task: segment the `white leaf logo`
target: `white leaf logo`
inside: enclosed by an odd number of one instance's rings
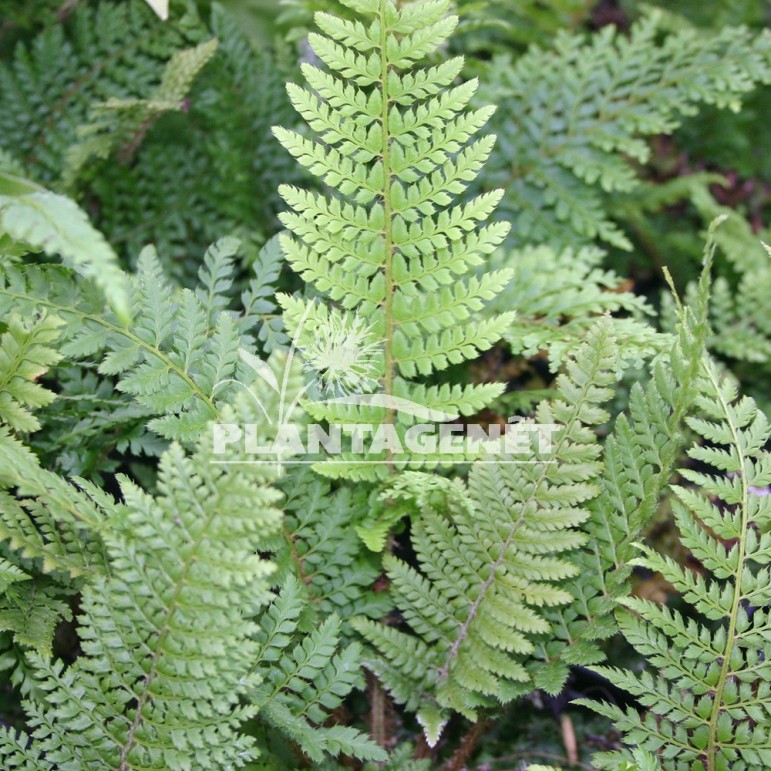
[[[162,20],[167,20],[169,15],[169,4],[168,0],[146,0],[147,3]]]
[[[244,349],[240,347],[239,354],[241,358],[251,369],[274,389],[274,391],[279,392],[280,388],[274,373],[267,363]]]

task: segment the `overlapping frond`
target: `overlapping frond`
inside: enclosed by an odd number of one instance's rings
[[[653,312],[642,296],[622,290],[622,281],[618,275],[601,267],[605,254],[600,250],[592,247],[558,250],[546,246],[496,253],[490,262],[494,268],[511,267],[512,279],[489,306],[490,310],[513,309],[517,314],[505,336],[514,355],[532,356],[543,350],[548,351],[551,368],[557,370],[565,356],[576,350],[598,315],[613,313],[613,332],[621,359],[639,366],[645,358],[660,349],[666,343],[643,318]]]
[[[177,51],[195,42],[190,34],[194,27],[158,25],[152,11],[143,3],[102,3],[97,6],[79,7],[67,24],[51,24],[28,45],[15,47],[13,61],[0,67],[0,145],[18,156],[29,175],[45,184],[54,183],[61,174],[67,149],[76,142],[78,126],[85,124],[92,105],[110,98],[147,98],[160,83],[165,65]]]
[[[284,581],[280,592],[262,618],[258,639],[260,664],[255,673],[261,677],[260,684],[250,690],[249,697],[259,709],[260,719],[296,743],[311,760],[320,763],[327,756],[346,755],[364,760],[384,760],[388,757],[385,751],[354,727],[324,724],[352,690],[363,687],[360,646],[357,642],[340,647],[341,622],[338,616],[325,614],[324,620],[310,630],[301,630],[308,600],[301,582],[291,574]]]
[[[240,724],[254,714],[254,708],[241,706],[239,700],[255,682],[251,674],[260,645],[253,639],[257,628],[250,618],[269,597],[269,576],[274,567],[257,553],[280,525],[280,513],[273,507],[280,494],[265,484],[276,475],[267,465],[245,469],[214,463],[208,436],[191,458],[176,444],[161,459],[157,498],[149,495],[125,478],[121,481],[123,504],[101,498],[104,509],[100,532],[111,560],[109,573],[88,582],[83,590],[79,631],[83,653],[72,666],[38,657],[34,660],[42,692],[25,704],[34,738],[21,740],[7,729],[0,738],[0,754],[5,768],[67,769],[161,767],[171,769],[189,769],[194,765],[210,768],[240,767],[255,755],[254,740],[238,732]],[[236,449],[227,458],[239,459]]]
[[[540,662],[535,669],[535,681],[540,688],[553,693],[559,692],[567,679],[570,666],[596,664],[606,657],[599,643],[619,631],[613,615],[616,599],[628,595],[631,564],[637,553],[635,545],[652,523],[685,446],[684,419],[694,402],[694,387],[709,334],[708,321],[710,278],[715,243],[712,238],[706,248],[704,268],[698,289],[688,307],[678,306],[679,322],[673,344],[652,362],[647,381],[635,383],[631,389],[627,410],[617,417],[614,428],[604,443],[604,468],[600,483],[600,493],[589,505],[590,516],[581,528],[589,537],[583,547],[568,556],[578,571],[569,588],[572,601],[549,616],[553,631],[551,639],[540,642],[536,655]]]
[[[451,709],[474,719],[478,709],[495,701],[506,702],[532,688],[531,657],[539,640],[552,634],[547,609],[570,601],[569,583],[579,572],[567,555],[587,540],[576,528],[589,517],[588,504],[600,492],[597,483],[602,470],[601,449],[590,427],[603,424],[608,417],[600,405],[612,396],[616,356],[608,320],[601,320],[559,378],[559,397],[538,407],[536,425],[555,428],[547,452],[533,432],[530,454],[504,463],[494,458],[473,465],[467,483],[419,474],[405,474],[393,484],[392,499],[412,498],[418,511],[410,530],[419,568],[387,555],[384,560],[395,601],[414,635],[361,618],[354,624],[380,655],[368,663],[397,701],[416,711],[430,742],[435,744]]]
[[[68,188],[74,187],[78,176],[92,158],[106,158],[116,151],[125,160],[129,160],[140,143],[155,121],[166,112],[183,110],[184,100],[197,74],[211,59],[217,49],[217,40],[213,39],[195,47],[176,52],[164,68],[160,83],[147,98],[112,98],[91,106],[90,122],[78,127],[76,142],[67,148],[62,176],[63,185]]]
[[[0,255],[10,250],[15,256],[41,251],[50,256],[60,256],[64,262],[95,282],[102,290],[116,313],[125,324],[130,321],[126,281],[119,267],[117,256],[102,234],[93,227],[84,211],[72,200],[64,196],[55,194],[27,180],[6,172],[0,167]]]
[[[26,325],[17,313],[10,313],[5,322],[7,328],[0,338],[0,421],[16,431],[28,432],[38,430],[40,423],[30,410],[48,404],[55,398],[55,394],[37,382],[38,378],[60,359],[60,354],[51,346],[58,338],[58,331],[61,321],[54,316],[43,315]]]
[[[347,621],[356,614],[378,619],[391,610],[392,602],[387,592],[376,592],[371,589],[381,571],[379,557],[366,549],[357,533],[357,525],[365,519],[369,510],[370,491],[365,489],[356,490],[345,487],[333,490],[331,483],[305,468],[290,470],[284,485],[286,492],[284,525],[281,538],[274,553],[279,572],[279,584],[283,583],[283,576],[295,576],[305,587],[309,601],[321,618],[334,614],[340,617],[347,631]]]
[[[240,316],[229,310],[233,271],[233,258],[239,247],[239,241],[226,237],[209,248],[199,273],[200,289],[175,290],[170,286],[152,246],[143,250],[129,311],[134,320],[128,325],[103,312],[103,304],[90,288],[74,283],[66,272],[50,268],[9,269],[0,290],[0,308],[18,307],[35,312],[41,308],[62,318],[63,354],[75,359],[106,351],[98,369],[101,374],[118,377],[118,390],[129,395],[154,417],[148,426],[165,438],[194,442],[209,421],[219,416],[219,404],[238,387],[233,381],[239,374],[247,384],[253,376],[239,356],[241,345],[250,350],[263,320],[266,275],[252,281],[244,295],[246,310]]]

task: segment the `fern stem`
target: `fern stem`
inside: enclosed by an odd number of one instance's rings
[[[171,598],[151,656],[151,666],[142,683],[143,689],[137,697],[137,703],[135,713],[125,740],[121,746],[119,771],[131,771],[132,767],[128,757],[135,744],[135,735],[143,720],[143,710],[152,698],[151,687],[153,682],[158,675],[158,663],[163,653],[163,646],[171,628],[171,622],[179,606],[180,595],[187,582],[189,572],[197,560],[199,549],[206,538],[211,524],[220,513],[219,506],[211,506],[208,517],[199,497],[195,498],[195,505],[202,518],[206,516],[197,538],[192,544]]]
[[[736,630],[739,610],[741,606],[742,593],[741,589],[745,563],[748,522],[749,491],[746,469],[747,461],[743,452],[741,438],[730,409],[724,397],[712,367],[708,365],[707,373],[724,413],[731,432],[733,443],[737,453],[740,468],[742,489],[741,512],[741,529],[737,547],[739,551],[734,576],[734,593],[720,673],[715,689],[714,701],[710,717],[707,750],[707,771],[713,771],[717,768],[716,759],[720,746],[717,734],[719,717],[722,710],[723,694],[731,669],[731,659],[736,640]]]
[[[453,754],[443,766],[441,771],[461,771],[467,767],[468,761],[474,752],[480,739],[490,727],[492,725],[492,721],[488,719],[483,719],[478,721],[472,725],[470,729],[462,738],[458,747]]]
[[[390,401],[393,391],[394,372],[395,366],[393,352],[393,297],[394,291],[393,268],[393,251],[392,228],[393,210],[391,196],[392,173],[390,155],[388,75],[389,68],[387,50],[386,0],[380,0],[379,16],[380,20],[381,87],[382,95],[382,107],[381,120],[383,143],[382,161],[384,182],[383,191],[385,253],[384,273],[385,291],[383,306],[385,329],[384,352],[384,377],[383,386],[388,405],[384,423],[394,424],[395,413]],[[388,468],[392,470],[392,462],[393,451],[388,449]]]
[[[384,690],[376,677],[368,672],[368,679],[370,683],[369,693],[370,697],[370,730],[372,738],[379,746],[384,747],[387,745],[387,735],[385,715],[386,707],[386,698]]]

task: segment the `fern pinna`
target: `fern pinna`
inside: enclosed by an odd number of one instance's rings
[[[658,572],[678,590],[692,610],[688,615],[642,598],[626,597],[619,619],[623,635],[649,661],[653,671],[633,672],[607,667],[597,668],[600,673],[635,696],[648,711],[641,715],[634,709],[586,702],[615,722],[631,745],[656,754],[663,768],[714,771],[771,767],[771,663],[767,658],[771,572],[771,456],[766,448],[770,436],[768,420],[751,398],[739,396],[732,380],[720,376],[712,362],[704,362],[697,385],[698,416],[687,419],[689,426],[703,440],[688,452],[694,464],[681,470],[682,477],[696,487],[673,486],[675,518],[683,544],[701,564],[697,571],[684,566],[644,545],[637,564]],[[626,751],[601,758],[601,767],[622,768],[632,752]]]
[[[364,318],[383,347],[376,366],[386,406],[317,409],[317,416],[335,422],[388,424],[403,432],[412,417],[395,411],[394,399],[405,399],[452,416],[472,414],[501,392],[502,385],[427,386],[410,381],[474,357],[501,338],[512,318],[510,311],[487,319],[473,317],[512,277],[508,269],[468,276],[505,239],[509,224],[497,223],[478,228],[498,204],[503,191],[494,191],[460,204],[453,204],[480,171],[494,144],[492,135],[470,141],[494,112],[491,107],[464,112],[478,85],[475,80],[451,88],[464,63],[460,56],[431,67],[415,68],[415,64],[445,42],[457,24],[457,17],[447,16],[448,0],[413,3],[398,7],[394,0],[345,0],[345,4],[362,14],[368,22],[343,20],[321,12],[315,18],[324,35],[310,34],[309,44],[330,73],[307,63],[302,68],[310,90],[289,84],[290,99],[318,137],[317,141],[280,127],[274,130],[278,139],[298,161],[333,190],[328,196],[284,185],[279,191],[291,210],[280,216],[289,233],[280,240],[289,264],[307,281],[342,308],[343,319]],[[310,301],[285,297],[283,302],[287,326],[293,331],[304,318],[303,335],[312,335],[315,327],[340,311],[322,306],[308,307]],[[365,478],[386,473],[387,465],[336,465],[324,472]],[[393,468],[417,460],[413,455],[383,452]]]

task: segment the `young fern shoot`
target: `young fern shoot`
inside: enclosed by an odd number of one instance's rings
[[[314,17],[323,34],[310,34],[309,44],[328,72],[308,63],[302,67],[309,89],[289,84],[289,97],[318,139],[278,127],[273,132],[286,149],[330,189],[323,195],[284,184],[279,190],[290,210],[280,216],[288,231],[280,241],[291,266],[335,307],[285,296],[281,299],[290,333],[305,319],[300,340],[332,321],[353,324],[355,318],[365,318],[374,337],[383,343],[375,366],[383,397],[358,404],[317,406],[315,417],[333,422],[386,424],[399,436],[417,419],[396,406],[407,400],[452,418],[477,411],[501,392],[501,385],[427,386],[413,380],[472,358],[501,338],[513,318],[511,312],[485,319],[473,317],[512,277],[508,269],[469,276],[505,239],[510,225],[500,222],[479,228],[499,203],[503,191],[496,190],[461,204],[453,204],[475,178],[494,147],[493,135],[471,140],[491,116],[495,108],[465,109],[477,88],[476,79],[452,87],[464,64],[461,57],[420,69],[415,64],[442,45],[457,25],[457,17],[447,15],[449,0],[398,5],[392,0],[342,0],[367,20],[346,21],[321,12]],[[324,468],[325,473],[360,478],[380,476],[409,461],[414,468],[422,459],[388,449],[381,454],[388,464],[357,465],[354,453],[346,463]]]

